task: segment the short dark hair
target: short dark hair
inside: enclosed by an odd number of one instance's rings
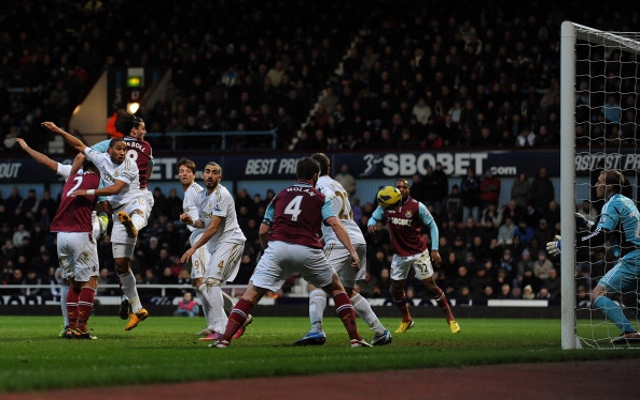
[[[304,157],[299,159],[297,163],[296,170],[296,178],[300,180],[307,180],[312,179],[314,174],[320,174],[320,166],[318,162],[310,157]]]
[[[178,164],[178,171],[180,167],[181,166],[185,166],[185,167],[190,169],[195,175],[197,170],[195,162],[193,160],[186,158],[181,158]]]
[[[330,164],[330,160],[328,156],[327,156],[323,153],[316,153],[311,156],[312,160],[313,159],[318,162],[318,163],[320,167],[320,174],[321,176],[328,175],[329,171]]]
[[[95,173],[99,173],[99,170],[95,164],[87,159],[84,160],[82,167],[83,171],[92,171]]]
[[[113,148],[114,147],[116,143],[121,142],[125,142],[123,138],[112,138],[109,144],[109,148]]]

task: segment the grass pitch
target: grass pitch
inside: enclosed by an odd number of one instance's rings
[[[477,319],[459,320],[462,331],[454,336],[442,318],[435,319],[417,318],[415,327],[403,334],[394,334],[392,345],[372,348],[350,348],[348,337],[340,321],[334,316],[325,317],[325,331],[328,337],[324,346],[297,347],[290,345],[308,330],[308,319],[301,317],[262,317],[258,315],[243,337],[226,349],[208,348],[206,343],[196,343],[194,333],[202,329],[205,320],[174,317],[150,317],[131,332],[124,332],[125,322],[114,316],[97,316],[90,319],[90,327],[99,340],[65,340],[57,337],[61,317],[32,316],[0,317],[0,392],[29,391],[63,388],[128,385],[161,382],[165,383],[201,380],[236,379],[240,378],[444,367],[463,367],[479,365],[632,358],[640,358],[640,352],[626,347],[616,351],[577,350],[563,351],[560,344],[561,330],[559,320],[491,319]],[[382,318],[383,324],[393,332],[399,323],[398,318]],[[367,341],[373,335],[359,319],[359,328]]]

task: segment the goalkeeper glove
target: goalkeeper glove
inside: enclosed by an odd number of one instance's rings
[[[576,226],[579,228],[585,228],[590,227],[594,225],[594,222],[589,220],[583,215],[579,213],[574,214]]]
[[[561,252],[561,236],[557,235],[556,234],[555,239],[556,240],[547,243],[546,245],[546,249],[550,256],[556,256],[560,254]]]

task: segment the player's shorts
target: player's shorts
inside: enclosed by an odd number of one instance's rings
[[[335,244],[333,243],[325,246],[324,251],[325,256],[336,272],[343,285],[348,288],[354,288],[357,280],[364,279],[366,271],[366,245],[362,244],[355,244],[353,245],[360,258],[360,269],[355,272],[351,266],[350,252],[341,244]]]
[[[636,250],[627,254],[615,264],[613,268],[606,273],[599,281],[598,284],[606,287],[609,292],[621,292],[623,293],[631,291],[633,292],[637,291],[637,283],[640,276],[640,250]]]
[[[133,259],[134,255],[135,248],[135,244],[112,243],[112,254],[113,258],[126,258]]]
[[[92,234],[87,232],[57,232],[57,250],[59,262],[62,272],[63,277],[71,277],[78,282],[87,282],[92,276],[98,276],[99,265],[97,247],[96,241]]]
[[[147,188],[143,188],[145,189],[140,189],[146,201],[149,206],[149,210],[151,210],[152,209],[155,202],[155,200],[153,196],[153,193]]]
[[[111,242],[113,243],[126,244],[135,246],[138,237],[131,238],[128,236],[125,228],[119,220],[117,215],[120,211],[124,211],[131,216],[135,210],[142,211],[142,216],[144,220],[144,224],[140,229],[144,228],[147,225],[151,210],[151,206],[147,199],[145,194],[132,200],[126,204],[113,209],[113,224],[111,236]]]
[[[433,269],[430,258],[428,249],[424,251],[424,252],[409,256],[403,257],[394,254],[392,258],[390,278],[397,281],[404,280],[407,278],[411,267],[413,267],[417,279],[421,280],[429,278],[433,276]]]
[[[254,286],[270,290],[274,292],[278,291],[289,277],[295,273],[300,273],[307,282],[321,288],[331,284],[335,271],[324,255],[322,249],[315,249],[300,245],[277,241],[271,241],[257,265],[252,275],[251,280]]]
[[[222,284],[228,281],[233,281],[238,273],[240,264],[244,253],[245,243],[238,243],[220,242],[215,252],[209,254],[209,259],[204,276],[205,280],[210,278],[220,281]]]
[[[191,278],[194,279],[200,278],[204,278],[205,271],[210,258],[210,254],[205,244],[197,249],[191,258]],[[190,238],[190,244],[193,246],[200,238],[205,231],[200,229],[191,233]]]

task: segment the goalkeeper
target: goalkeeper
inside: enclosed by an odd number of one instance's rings
[[[623,332],[620,336],[612,340],[612,344],[640,343],[640,334],[631,324],[624,314],[621,306],[608,296],[615,293],[622,295],[628,292],[637,292],[637,282],[640,276],[640,214],[633,200],[621,194],[622,188],[625,180],[621,172],[616,170],[604,170],[600,173],[596,186],[597,197],[605,200],[599,221],[593,231],[581,237],[576,237],[576,242],[582,242],[592,239],[603,242],[608,241],[613,255],[618,258],[615,266],[604,275],[593,290],[592,294],[591,303],[594,308],[599,310]],[[546,247],[549,254],[556,255],[560,253],[562,243],[559,236],[555,236],[557,240],[547,243]],[[576,213],[576,222],[581,227],[586,227],[593,224],[581,215]]]

